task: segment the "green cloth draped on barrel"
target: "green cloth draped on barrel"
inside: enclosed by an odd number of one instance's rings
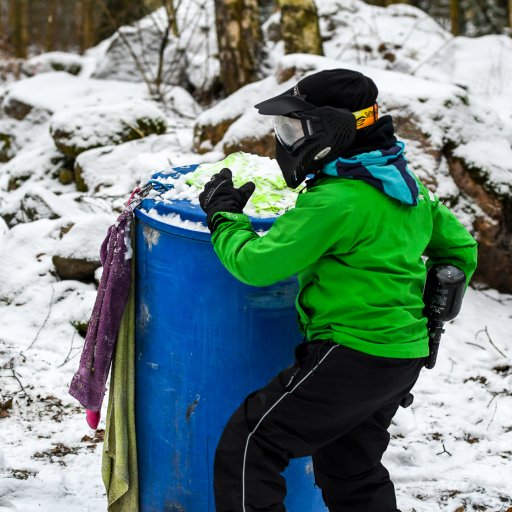
[[[106,489],[108,502],[108,512],[138,512],[138,487],[137,454],[135,426],[135,301],[134,279],[135,273],[133,266],[135,259],[133,254],[129,297],[122,318],[117,339],[111,375],[102,464],[102,477]]]

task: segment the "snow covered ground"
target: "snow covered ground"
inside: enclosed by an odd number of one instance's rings
[[[11,133],[14,158],[0,165],[0,425],[0,512],[98,512],[106,509],[101,475],[102,423],[97,433],[87,428],[84,412],[66,392],[78,362],[86,324],[95,298],[95,283],[59,278],[52,259],[53,255],[75,255],[94,261],[108,223],[113,222],[130,189],[154,171],[191,163],[214,162],[224,157],[220,149],[200,155],[193,151],[193,120],[200,108],[185,90],[175,86],[167,93],[175,98],[173,109],[166,109],[168,132],[117,145],[88,150],[77,157],[87,191],[79,191],[74,182],[64,180],[67,161],[57,150],[48,130],[53,115],[78,109],[115,105],[136,100],[151,101],[142,83],[90,79],[95,70],[107,70],[103,47],[90,55],[80,76],[49,72],[2,87],[2,104],[19,110],[24,103],[35,107],[21,120],[1,113],[0,133]],[[414,392],[416,402],[408,409],[399,411],[391,428],[392,440],[384,460],[395,480],[400,507],[403,512],[512,511],[512,296],[481,287],[469,290],[460,316],[447,327],[436,369],[423,372]],[[364,66],[384,81],[383,91],[393,91],[394,98],[411,98],[412,91],[429,100],[421,103],[433,137],[440,136],[438,112],[429,111],[429,104],[438,109],[437,92],[459,86],[471,95],[472,107],[494,123],[492,135],[482,148],[474,142],[459,147],[464,154],[491,163],[501,183],[512,183],[510,168],[512,115],[512,46],[509,39],[497,35],[478,39],[452,38],[431,20],[411,6],[371,7],[354,0],[325,0],[320,9],[327,56],[341,67]],[[439,171],[433,159],[421,161],[427,176],[436,174],[439,194],[453,196],[455,187],[446,170]],[[281,60],[282,47],[269,45],[269,68]],[[244,92],[247,109],[252,104],[254,88]]]

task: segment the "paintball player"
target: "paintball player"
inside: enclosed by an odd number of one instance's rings
[[[312,456],[316,483],[330,512],[398,512],[393,483],[381,460],[389,441],[388,427],[400,404],[410,393],[429,354],[429,340],[423,298],[427,269],[438,264],[452,264],[465,274],[467,285],[476,267],[476,242],[451,212],[409,171],[404,154],[404,144],[396,140],[391,116],[378,117],[377,88],[372,79],[352,70],[332,69],[307,76],[285,93],[256,105],[261,114],[274,116],[277,160],[288,187],[296,188],[309,177],[293,208],[278,218],[264,237],[257,234],[242,211],[255,187],[251,182],[234,189],[230,169],[224,169],[210,179],[200,196],[200,205],[206,213],[214,249],[224,266],[239,280],[252,286],[267,286],[296,274],[300,284],[296,304],[304,342],[296,347],[296,363],[285,369],[263,388],[249,395],[227,424],[218,445],[214,465],[216,512],[283,512],[286,487],[282,474],[291,458]]]

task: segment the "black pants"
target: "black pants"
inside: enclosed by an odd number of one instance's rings
[[[217,447],[214,471],[216,512],[285,512],[286,483],[281,475],[291,458],[312,455],[316,482],[321,489],[325,503],[331,512],[393,512],[397,510],[394,487],[381,460],[389,441],[388,427],[401,401],[414,386],[425,359],[392,359],[368,355],[331,342],[306,342],[296,348],[296,363],[283,371],[262,389],[250,394],[228,422]]]

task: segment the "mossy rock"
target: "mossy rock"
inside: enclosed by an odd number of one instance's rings
[[[52,118],[50,132],[59,151],[69,158],[74,159],[81,153],[90,149],[107,146],[118,145],[130,141],[143,138],[149,135],[166,133],[167,125],[165,114],[153,103],[141,101],[128,102],[108,107],[90,107],[59,113]]]
[[[194,127],[194,150],[201,154],[210,151],[217,143],[221,141],[231,124],[237,120],[240,116],[221,120],[217,123],[202,122],[199,120]]]
[[[241,138],[235,141],[227,141],[223,146],[223,150],[225,154],[231,154],[239,151],[251,153],[260,156],[267,156],[271,158],[275,158],[275,138],[272,132],[261,137],[247,137]]]
[[[79,74],[82,69],[82,67],[80,64],[74,63],[69,64],[65,63],[57,62],[53,62],[50,64],[53,71],[63,71],[75,76]]]
[[[0,132],[0,162],[6,162],[10,160],[14,156],[13,147],[13,136],[7,133]]]
[[[76,185],[77,190],[80,192],[88,192],[88,187],[83,177],[83,172],[81,167],[78,162],[79,161],[75,161],[74,170],[74,178]]]

